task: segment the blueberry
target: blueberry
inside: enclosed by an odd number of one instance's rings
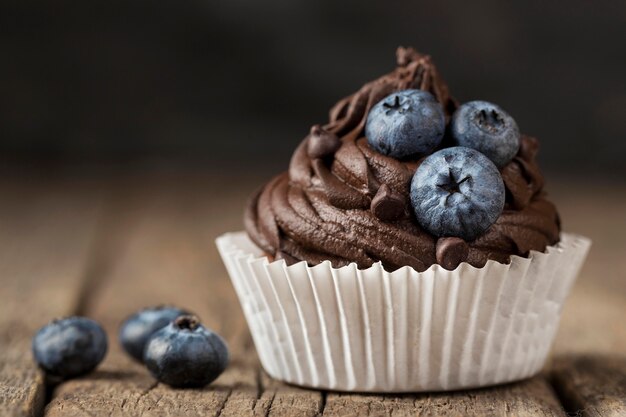
[[[179,308],[168,306],[158,306],[144,309],[134,314],[124,321],[120,327],[119,334],[119,341],[126,352],[135,359],[142,362],[144,349],[150,337],[156,332],[166,326],[178,317],[189,313]]]
[[[167,326],[155,333],[148,343],[144,353],[144,363],[156,379],[173,387],[201,387],[213,381],[223,372],[227,365],[229,356],[227,346],[220,336],[201,325],[195,316],[181,316]]]
[[[438,237],[448,236],[459,237],[469,241],[473,240],[486,231],[498,218],[503,210],[505,199],[505,190],[502,178],[496,166],[482,153],[466,147],[450,147],[436,152],[424,159],[414,174],[411,185],[411,201],[419,224],[430,233]]]
[[[38,365],[49,375],[64,378],[70,378],[90,372],[101,362],[107,352],[107,337],[101,326],[93,320],[82,317],[71,317],[53,321],[39,330],[33,338],[32,347],[34,357]]]
[[[497,105],[483,101],[471,101],[460,106],[454,114],[451,121],[451,133],[455,144],[475,149],[484,154],[493,161],[496,166],[501,168],[508,164],[517,153],[520,145],[520,132],[514,119]]]
[[[427,154],[437,147],[441,142],[445,128],[445,118],[442,106],[438,103],[433,95],[425,91],[411,89],[392,93],[372,107],[368,115],[365,128],[365,132],[369,145],[378,152],[398,159]]]

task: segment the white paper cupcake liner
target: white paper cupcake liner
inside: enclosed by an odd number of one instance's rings
[[[380,263],[361,271],[353,264],[336,269],[328,261],[310,268],[303,262],[289,266],[282,260],[270,262],[243,232],[225,234],[217,239],[217,245],[238,295],[263,367],[270,376],[283,381],[312,388],[361,392],[407,392],[447,390],[485,386],[518,380],[537,374],[544,365],[557,329],[562,306],[590,247],[588,238],[562,233],[560,244],[547,248],[546,253],[532,252],[528,258],[513,256],[509,265],[490,260],[482,269],[463,263],[452,272],[435,265],[420,273],[409,267],[386,273]]]

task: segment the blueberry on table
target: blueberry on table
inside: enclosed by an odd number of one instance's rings
[[[505,200],[505,190],[502,178],[496,166],[484,155],[476,150],[464,147],[450,147],[436,152],[424,159],[416,171],[411,183],[411,201],[418,223],[430,233],[438,237],[450,236],[459,237],[467,241],[474,240],[486,231],[498,218],[502,212]]]
[[[445,128],[445,118],[442,106],[437,101],[433,95],[425,91],[411,89],[394,92],[373,106],[369,112],[365,127],[365,132],[369,145],[379,153],[399,159],[427,154],[437,147],[441,142]]]
[[[477,150],[492,160],[497,167],[501,168],[508,164],[517,153],[520,145],[520,132],[514,119],[497,105],[483,101],[471,101],[460,106],[454,114],[451,121],[451,132],[453,140],[456,145],[472,148]]]
[[[119,340],[124,350],[135,359],[141,362],[143,358],[144,349],[150,337],[156,332],[166,326],[178,317],[183,315],[190,314],[186,311],[172,306],[158,306],[144,309],[134,314],[124,321],[120,327],[119,334]]]
[[[102,360],[106,353],[108,344],[105,332],[98,323],[90,319],[82,317],[70,317],[53,321],[39,330],[33,338],[32,347],[34,357],[38,365],[49,375],[56,377],[69,378],[85,374],[93,370]]]
[[[212,382],[223,372],[227,365],[229,356],[227,346],[220,336],[201,325],[195,316],[180,316],[167,326],[155,333],[149,341],[144,353],[144,363],[155,378],[160,381],[173,387],[202,387]]]

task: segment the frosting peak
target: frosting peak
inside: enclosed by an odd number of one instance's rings
[[[366,84],[355,93],[339,101],[330,111],[329,122],[325,127],[329,130],[340,136],[351,138],[358,138],[362,133],[368,112],[373,105],[395,91],[410,89],[418,89],[430,92],[442,105],[447,116],[451,115],[457,107],[456,101],[450,96],[447,85],[437,71],[429,56],[420,54],[412,48],[399,47],[396,52],[398,66],[394,71],[378,79]]]

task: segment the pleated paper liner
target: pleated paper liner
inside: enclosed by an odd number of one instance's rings
[[[353,264],[336,269],[327,261],[311,268],[303,262],[289,266],[282,260],[270,262],[243,232],[225,234],[217,239],[217,245],[238,295],[263,367],[274,378],[301,386],[342,391],[369,392],[403,392],[436,391],[485,386],[518,380],[535,375],[544,365],[557,329],[563,304],[590,247],[589,239],[571,234],[562,234],[560,243],[547,249],[545,253],[531,252],[528,258],[513,256],[509,265],[490,260],[482,269],[463,263],[452,272],[435,265],[420,273],[409,267],[386,273],[380,263],[361,271]]]

